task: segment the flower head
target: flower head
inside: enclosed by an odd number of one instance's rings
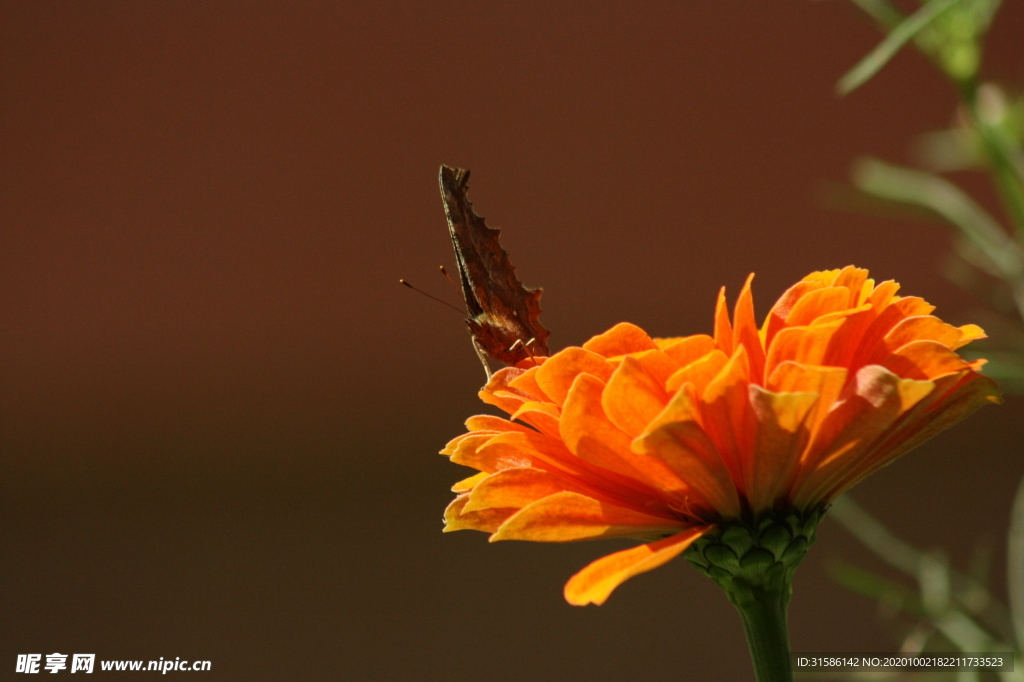
[[[622,323],[582,344],[496,372],[479,395],[510,415],[510,419],[478,415],[467,420],[468,432],[451,441],[441,453],[480,472],[453,486],[458,495],[445,512],[446,530],[473,529],[491,533],[491,540],[572,541],[613,537],[640,538],[645,544],[598,559],[568,581],[564,596],[573,604],[602,603],[622,581],[670,561],[703,536],[717,538],[736,523],[752,530],[747,535],[769,548],[768,560],[791,572],[813,534],[813,525],[832,499],[880,468],[999,396],[995,383],[978,373],[984,361],[966,362],[955,349],[985,335],[977,325],[954,327],[931,315],[934,308],[918,297],[897,297],[898,285],[890,280],[876,285],[865,270],[849,267],[810,274],[783,294],[760,326],[756,325],[749,277],[729,318],[723,288],[715,310],[714,334],[655,340],[633,324]],[[783,528],[773,551],[771,524]],[[782,561],[787,548],[795,559]]]

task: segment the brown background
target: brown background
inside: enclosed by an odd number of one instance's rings
[[[402,276],[441,296],[451,294],[435,267],[452,261],[435,176],[441,162],[473,168],[472,199],[503,237],[526,283],[545,286],[544,317],[556,349],[629,319],[662,336],[707,332],[718,286],[735,291],[754,270],[759,311],[807,271],[855,263],[932,300],[949,319],[971,320],[971,302],[937,273],[948,235],[933,225],[830,211],[821,201],[822,187],[845,181],[850,162],[863,152],[906,163],[913,135],[948,123],[954,93],[921,58],[905,53],[863,90],[839,101],[832,86],[880,37],[843,2],[704,2],[115,3],[1,2],[0,15],[0,677],[12,675],[16,653],[95,652],[99,657],[212,659],[211,680],[742,680],[751,677],[739,621],[715,586],[680,561],[629,582],[604,607],[574,608],[562,602],[561,585],[577,569],[620,544],[488,544],[482,533],[441,534],[440,515],[461,472],[435,453],[480,406],[474,395],[483,377],[458,316],[396,284]],[[856,497],[918,545],[943,545],[961,562],[979,537],[995,542],[998,583],[1007,512],[1020,474],[1021,400],[982,413],[859,487]],[[799,577],[790,620],[796,650],[892,650],[892,627],[879,619],[873,603],[833,586],[824,567],[837,557],[873,565],[840,527],[828,521]],[[990,43],[986,72],[1021,83],[1024,3],[1004,6]]]

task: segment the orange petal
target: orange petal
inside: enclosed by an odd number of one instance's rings
[[[872,365],[859,369],[848,389],[849,393],[836,405],[823,422],[805,456],[793,487],[795,505],[802,507],[822,502],[825,493],[850,474],[865,456],[873,441],[886,431],[897,419],[934,390],[933,382],[902,379],[883,367]]]
[[[666,382],[666,390],[670,393],[675,393],[683,384],[692,383],[697,393],[701,395],[707,386],[729,361],[728,356],[720,350],[714,349],[703,357],[690,363],[673,374]]]
[[[601,404],[610,421],[629,436],[634,437],[643,432],[647,426],[664,408],[668,400],[668,396],[662,386],[633,358],[627,356],[612,375],[602,394]]]
[[[452,486],[451,491],[458,493],[470,492],[479,482],[491,475],[486,472],[480,472],[458,482]]]
[[[461,434],[449,441],[446,445],[439,453],[451,457],[456,455],[461,448],[469,448],[474,450],[492,437],[498,435],[498,432],[490,431],[475,431]]]
[[[788,327],[779,331],[776,335],[769,349],[766,364],[766,374],[770,377],[780,363],[791,361],[810,366],[822,365],[828,352],[831,340],[843,324],[843,320],[837,320],[832,322],[802,327]]]
[[[919,297],[905,297],[894,301],[882,310],[861,337],[858,350],[849,362],[849,368],[854,370],[867,364],[876,364],[870,361],[877,353],[879,347],[890,330],[902,320],[909,317],[927,315],[935,308]]]
[[[956,375],[948,375],[935,381],[935,389],[904,415],[898,428],[887,432],[884,438],[876,441],[865,459],[829,492],[826,499],[832,499],[878,469],[888,464],[945,429],[949,428],[968,416],[985,404],[1002,402],[998,387],[990,378],[966,370]]]
[[[738,494],[732,476],[713,443],[697,421],[697,410],[684,386],[671,400],[664,410],[649,426],[649,430],[635,439],[632,445],[633,449],[663,462],[719,515],[726,517],[738,517],[741,510]]]
[[[911,342],[919,340],[932,340],[942,344],[950,350],[955,350],[975,340],[986,338],[984,331],[976,325],[972,324],[957,328],[942,321],[936,317],[928,315],[905,318],[892,328],[884,337],[884,347],[892,352]]]
[[[823,282],[804,280],[792,286],[779,298],[770,311],[765,322],[765,339],[766,347],[770,346],[776,334],[782,329],[788,325],[787,320],[797,302],[811,292],[826,286]]]
[[[556,405],[546,402],[531,402],[525,403],[512,415],[511,419],[518,419],[530,425],[548,436],[559,437],[559,420],[561,412]]]
[[[531,397],[536,401],[547,401],[548,397],[540,386],[537,381],[537,377],[540,367],[534,366],[508,382],[508,387],[514,389]]]
[[[514,413],[523,402],[536,399],[536,397],[511,387],[509,383],[525,372],[521,368],[507,367],[499,370],[493,374],[487,384],[482,388],[478,394],[481,400],[488,404],[495,405],[509,414]]]
[[[734,340],[726,302],[725,288],[724,286],[720,289],[716,305],[714,320],[714,339],[717,347],[728,355],[732,354],[734,347]]]
[[[792,361],[788,361],[778,365],[770,378],[767,386],[769,390],[780,393],[794,392],[805,393],[824,393],[823,387],[826,383],[831,386],[838,384],[839,389],[843,386],[848,371],[841,367],[830,367],[808,366]],[[838,395],[827,401],[831,404]]]
[[[861,296],[864,286],[868,280],[869,271],[851,266],[846,266],[840,272],[833,283],[833,287],[846,287],[851,294],[847,301],[846,307],[855,307],[860,304]]]
[[[809,325],[822,316],[841,311],[847,308],[851,293],[846,287],[828,287],[809,292],[795,304],[786,321],[786,327],[805,326]]]
[[[870,303],[859,307],[851,308],[841,312],[824,316],[817,321],[814,326],[818,327],[828,322],[838,321],[839,325],[829,339],[824,355],[820,361],[824,365],[847,368],[859,349],[864,335],[878,317],[878,312]]]
[[[537,382],[546,395],[550,396],[551,400],[560,406],[564,404],[570,388],[577,376],[583,373],[592,375],[603,381],[607,381],[615,366],[597,353],[577,347],[569,347],[555,354],[537,370]]]
[[[582,374],[576,378],[565,402],[560,423],[561,437],[568,449],[580,458],[606,469],[630,476],[637,474],[635,469],[623,459],[624,453],[629,452],[630,437],[609,420],[602,405],[602,395],[606,384],[593,376]]]
[[[814,393],[774,393],[751,384],[750,395],[752,412],[757,422],[757,431],[752,458],[744,460],[745,486],[749,502],[754,513],[770,509],[787,494],[805,448],[810,439],[809,417],[820,396]]]
[[[859,306],[868,302],[868,298],[875,289],[875,281],[871,278],[866,278],[862,285],[860,294],[857,298],[855,306]]]
[[[491,533],[495,532],[517,509],[489,509],[476,512],[463,513],[463,509],[469,501],[469,494],[464,494],[455,498],[446,508],[444,517],[445,525],[444,532],[450,532],[460,530],[476,530]]]
[[[462,512],[476,511],[493,508],[521,508],[552,494],[573,489],[566,480],[547,471],[533,468],[519,468],[504,470],[487,476],[485,480],[477,484],[470,494],[468,502]]]
[[[779,393],[811,393],[819,396],[808,422],[811,432],[815,433],[839,397],[845,385],[848,372],[844,367],[810,367],[793,362],[784,362],[776,368],[768,384],[769,390]]]
[[[679,363],[660,350],[652,350],[648,351],[644,351],[628,356],[635,361],[663,387],[669,377],[680,367]]]
[[[656,344],[647,333],[635,325],[628,323],[619,323],[606,332],[592,338],[583,344],[583,348],[608,358],[657,348]]]
[[[479,434],[475,431],[466,438],[454,440],[443,453],[449,455],[452,462],[490,473],[509,468],[519,468],[533,465],[534,460],[529,450],[509,443],[518,443],[530,435],[520,432],[508,432],[504,434]]]
[[[879,284],[871,291],[866,300],[866,302],[870,304],[879,312],[889,306],[901,286],[892,280],[888,280]]]
[[[926,380],[968,369],[970,365],[958,355],[937,341],[922,340],[909,343],[901,347],[880,364],[901,377],[913,379]]]
[[[640,471],[626,476],[593,464],[576,456],[568,450],[561,438],[552,437],[532,431],[498,434],[475,444],[475,448],[466,445],[457,462],[491,473],[514,468],[532,467],[554,472],[570,477],[600,492],[599,496],[622,501],[629,505],[651,504],[657,502],[657,492],[642,480],[643,476]]]
[[[565,599],[572,605],[582,606],[591,603],[598,605],[603,604],[614,590],[621,584],[630,578],[658,567],[678,556],[698,538],[709,530],[712,526],[703,526],[688,529],[673,536],[606,556],[593,562],[571,578],[564,588]]]
[[[603,469],[613,472],[647,488],[647,493],[654,502],[660,501],[656,491],[679,493],[685,487],[675,474],[659,461],[634,453],[631,448],[632,438],[613,423],[606,414],[602,405],[602,395],[606,387],[597,379],[588,375],[580,375],[574,384],[566,401],[560,424],[562,438],[568,448],[581,459]],[[631,359],[625,357],[624,364]]]
[[[465,423],[468,430],[472,432],[487,431],[492,432],[523,431],[529,430],[525,427],[503,418],[491,415],[478,415],[468,418]]]
[[[816,282],[824,284],[826,286],[832,286],[841,272],[840,268],[831,270],[813,272],[804,277],[802,281],[807,282]]]
[[[699,334],[680,339],[670,345],[663,347],[662,351],[679,365],[684,366],[704,356],[715,349],[715,341],[711,336]]]
[[[740,346],[719,374],[706,388],[703,395],[703,428],[712,440],[742,491],[742,460],[752,454],[755,426],[749,403],[747,358],[744,347]]]
[[[765,355],[755,317],[751,286],[754,275],[750,274],[745,283],[735,305],[733,339],[736,344],[742,344],[746,349],[750,369],[748,374],[752,383],[763,384],[764,380]]]
[[[671,346],[685,339],[685,337],[671,337],[667,338],[657,337],[651,337],[659,350],[663,350],[667,347]]]
[[[680,527],[681,522],[673,518],[657,517],[634,510],[612,505],[575,492],[559,492],[531,503],[508,518],[491,537],[490,541],[513,540],[523,540],[549,542],[562,542],[609,537],[639,537],[671,532]]]

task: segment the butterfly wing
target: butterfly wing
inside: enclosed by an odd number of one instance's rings
[[[484,220],[474,212],[467,196],[470,170],[441,165],[439,180],[444,206],[460,275],[461,284],[469,315],[467,322],[477,352],[511,366],[532,355],[545,356],[549,353],[546,342],[549,332],[539,322],[541,289],[526,289],[517,278],[507,253],[499,244],[499,230],[487,226]]]

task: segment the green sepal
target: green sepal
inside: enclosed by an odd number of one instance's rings
[[[823,514],[824,508],[806,511],[792,510],[760,514],[752,523],[738,520],[723,523],[694,542],[684,554],[687,560],[700,571],[714,580],[726,593],[733,603],[739,605],[750,600],[756,593],[782,593],[787,603],[794,573],[815,538],[815,529]]]

